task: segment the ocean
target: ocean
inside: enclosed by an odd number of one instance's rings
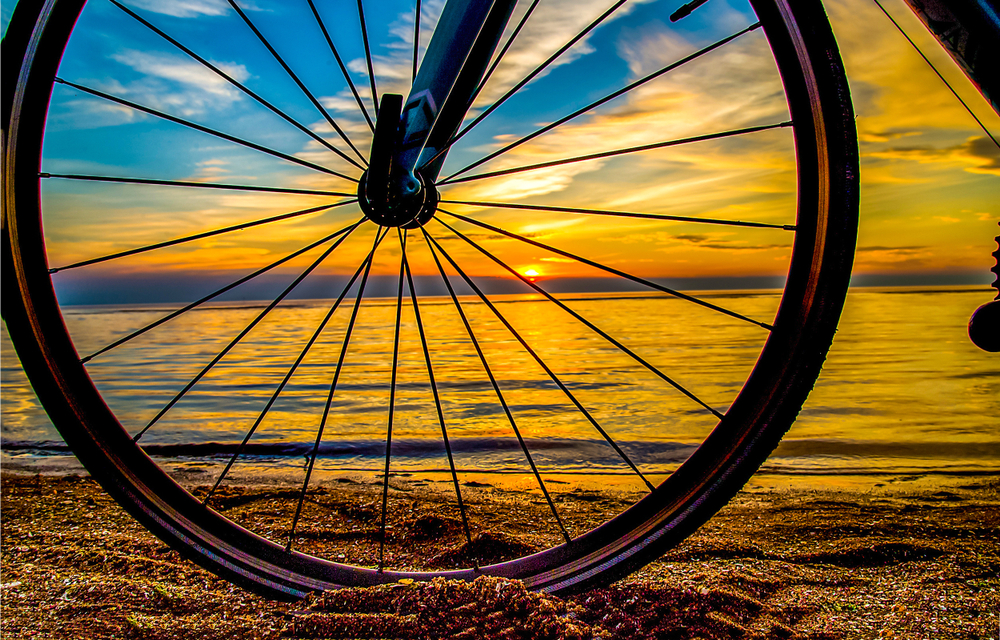
[[[993,297],[984,287],[851,289],[839,330],[820,379],[795,424],[762,469],[765,474],[793,477],[978,475],[1000,473],[1000,356],[979,351],[966,337],[970,312]],[[516,426],[539,469],[546,475],[628,477],[633,473],[574,403],[574,397],[643,472],[655,479],[671,471],[691,453],[717,422],[711,412],[552,304],[534,295],[498,296],[496,307],[573,395],[566,394],[487,307],[468,297],[461,302]],[[248,439],[232,477],[300,472],[324,424],[316,465],[318,474],[379,473],[384,465],[396,301],[383,297],[363,302],[325,424],[322,418],[353,302],[347,298]],[[236,451],[331,304],[328,300],[298,300],[277,308],[140,437],[147,452],[177,474],[220,467]],[[724,412],[753,366],[767,331],[672,298],[628,293],[563,295],[567,304],[714,410]],[[229,302],[194,311],[92,360],[87,369],[129,433],[135,435],[263,308],[262,304]],[[460,474],[526,476],[530,472],[518,438],[450,298],[421,298],[420,307],[448,436]],[[399,473],[437,473],[449,468],[415,318],[407,300],[402,312],[392,435],[392,471]],[[5,469],[71,468],[73,459],[32,392],[4,328],[2,344],[2,460]],[[171,305],[67,307],[64,317],[82,357],[166,314]],[[756,319],[771,320],[779,300],[777,291],[702,291],[698,296]]]

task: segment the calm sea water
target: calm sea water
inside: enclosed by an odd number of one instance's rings
[[[1000,473],[1000,356],[979,351],[967,340],[965,326],[972,310],[992,297],[986,289],[856,289],[850,294],[841,326],[824,370],[801,415],[764,469],[779,474],[937,474]],[[531,295],[503,297],[496,307],[615,441],[650,475],[668,472],[688,456],[717,422],[709,412],[550,303]],[[274,311],[145,434],[140,441],[150,454],[172,464],[217,464],[227,459],[257,419],[331,301],[298,301]],[[744,383],[767,333],[672,298],[629,295],[568,295],[566,303],[718,411],[724,411]],[[585,416],[487,308],[465,298],[467,314],[517,426],[536,462],[545,472],[628,474],[628,469]],[[137,434],[262,308],[251,304],[227,304],[192,312],[92,361],[87,369],[130,433]],[[481,473],[526,473],[527,465],[511,424],[450,299],[432,298],[420,304],[448,433],[460,470]],[[317,467],[328,472],[380,470],[384,456],[396,301],[380,299],[363,304],[323,433]],[[239,467],[242,472],[301,467],[316,438],[351,309],[347,303],[337,313],[253,433]],[[428,471],[447,468],[443,440],[413,312],[404,305],[393,421],[393,470]],[[5,464],[28,464],[70,455],[36,400],[4,330],[2,342],[2,443]],[[82,356],[162,316],[169,307],[72,307],[64,316]],[[768,322],[779,302],[775,291],[703,293],[711,302]]]

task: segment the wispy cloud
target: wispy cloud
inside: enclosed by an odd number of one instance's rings
[[[1000,149],[990,140],[984,136],[970,138],[961,144],[944,147],[920,146],[904,146],[872,151],[867,155],[878,158],[909,160],[924,163],[946,163],[964,167],[967,172],[1000,176]]]
[[[166,53],[124,49],[110,55],[109,59],[132,70],[131,79],[122,80],[115,77],[105,77],[83,82],[115,96],[177,116],[188,118],[224,110],[244,98],[243,94],[230,83],[199,63],[187,57]],[[50,118],[53,122],[70,125],[80,129],[129,123],[149,117],[134,109],[108,101],[87,97],[62,102],[62,111],[55,112]],[[212,62],[219,68],[238,81],[244,81],[251,76],[244,65],[225,62]]]
[[[610,0],[553,0],[540,3],[497,68],[490,81],[475,104],[477,108],[489,104],[513,86],[613,5]],[[380,92],[407,93],[412,71],[413,17],[411,13],[403,12],[387,28],[392,38],[385,47],[390,53],[373,53],[373,61]],[[432,0],[423,4],[421,14],[421,41],[418,55],[421,60],[444,4],[443,0]],[[544,77],[553,69],[570,63],[595,50],[588,42],[592,34],[588,34],[550,65],[538,78]],[[505,42],[528,9],[530,2],[520,2],[515,8],[501,41]],[[620,8],[601,24],[609,24],[631,13],[635,6],[653,0],[634,0]],[[348,62],[349,69],[363,78],[367,76],[367,64],[363,58],[355,58]]]
[[[238,89],[221,77],[199,63],[188,58],[168,54],[126,50],[112,55],[114,60],[142,74],[141,78],[118,87],[128,96],[146,105],[162,109],[169,109],[171,113],[187,116],[195,115],[211,110],[219,110],[240,99],[242,95]],[[215,63],[219,68],[238,81],[244,81],[250,76],[244,65],[230,63]]]
[[[229,5],[223,0],[175,0],[171,1],[153,0],[134,0],[130,3],[139,8],[162,14],[176,17],[189,18],[203,15],[212,16],[222,15],[229,10]]]

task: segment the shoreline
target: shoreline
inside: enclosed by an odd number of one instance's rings
[[[612,586],[565,598],[526,593],[518,583],[490,578],[471,583],[442,582],[335,591],[295,603],[276,604],[246,592],[197,568],[143,530],[86,476],[11,473],[5,468],[2,478],[3,513],[0,594],[3,637],[117,638],[344,637],[415,637],[650,638],[876,638],[996,638],[1000,605],[1000,480],[992,476],[898,480],[892,483],[867,476],[840,487],[804,488],[789,478],[756,475],[735,500],[691,537],[656,562]],[[542,543],[530,527],[534,506],[530,493],[507,487],[471,487],[477,506],[471,515],[477,531],[491,531],[500,542]],[[417,514],[396,524],[393,552],[397,562],[407,562],[408,537],[441,490],[419,478],[396,476],[391,484]],[[225,494],[234,506],[231,517],[252,522],[272,512],[266,485],[233,485]],[[585,489],[569,507],[585,520],[616,492]],[[364,500],[368,487],[361,481],[324,484],[330,500]],[[495,515],[512,505],[528,515],[525,522],[511,522],[504,531],[494,524]],[[428,553],[455,561],[459,546],[449,533]],[[365,555],[363,540],[344,552]]]
[[[890,469],[879,467],[795,467],[766,461],[746,486],[775,490],[880,492],[894,494],[903,491],[927,492],[963,483],[970,479],[1000,478],[1000,469],[966,464],[943,468],[905,467]],[[0,449],[0,471],[17,475],[72,476],[89,476],[88,472],[71,452],[45,453]],[[187,488],[212,482],[227,462],[217,457],[163,456],[152,455],[157,464]],[[556,484],[570,484],[590,489],[612,486],[618,489],[626,487],[642,488],[631,471],[612,471],[552,470],[540,468],[542,475]],[[293,458],[286,462],[265,461],[249,464],[235,483],[242,486],[259,486],[286,483],[301,484],[302,466],[290,462]],[[536,486],[528,470],[459,468],[457,472],[461,480],[487,484],[503,489],[521,490],[527,485]],[[350,478],[364,482],[382,476],[381,466],[317,466],[314,470],[314,482],[336,482],[341,478]],[[446,468],[430,468],[414,465],[391,468],[390,477],[434,483],[451,482],[451,471]],[[645,473],[657,483],[674,471],[675,466],[668,471]]]

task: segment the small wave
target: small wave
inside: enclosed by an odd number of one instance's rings
[[[592,460],[599,462],[616,454],[604,440],[546,439],[526,439],[526,446],[534,454],[553,459]],[[140,446],[148,455],[164,457],[197,457],[206,458],[231,455],[240,450],[240,442],[211,442],[197,443],[151,443]],[[681,462],[696,449],[697,444],[672,442],[622,442],[618,444],[632,457],[659,462]],[[456,438],[449,441],[455,455],[490,455],[520,453],[521,445],[516,438]],[[385,442],[381,440],[361,440],[352,442],[338,441],[321,443],[317,452],[318,457],[328,458],[349,457],[356,458],[383,457],[385,453]],[[311,455],[313,442],[261,442],[245,444],[242,449],[242,456],[268,458],[287,458]],[[446,452],[443,441],[431,439],[403,439],[392,441],[392,457],[423,458],[444,456]],[[2,450],[13,452],[60,453],[70,454],[70,449],[64,443],[53,441],[6,441],[2,443]]]
[[[763,468],[762,472],[791,475],[828,474],[987,473],[1000,473],[995,461],[1000,458],[1000,443],[900,443],[813,439],[796,439],[782,442]],[[249,443],[209,441],[178,443],[149,443],[140,446],[148,455],[161,458],[190,459],[228,459],[239,451],[242,458],[277,462],[312,456],[314,442],[253,442]],[[538,438],[524,440],[535,461],[549,469],[611,469],[624,466],[622,460],[604,440]],[[524,459],[518,439],[503,437],[451,438],[452,454],[466,466],[471,465],[484,470],[518,466]],[[658,441],[620,441],[618,446],[641,467],[655,473],[682,463],[697,449],[698,443]],[[319,446],[316,456],[334,463],[365,464],[385,457],[385,440],[368,439],[353,441],[326,441]],[[393,460],[419,467],[438,467],[446,457],[444,443],[438,439],[399,439],[392,442]],[[21,441],[3,441],[0,446],[5,452],[41,455],[72,455],[70,449],[60,441]]]

